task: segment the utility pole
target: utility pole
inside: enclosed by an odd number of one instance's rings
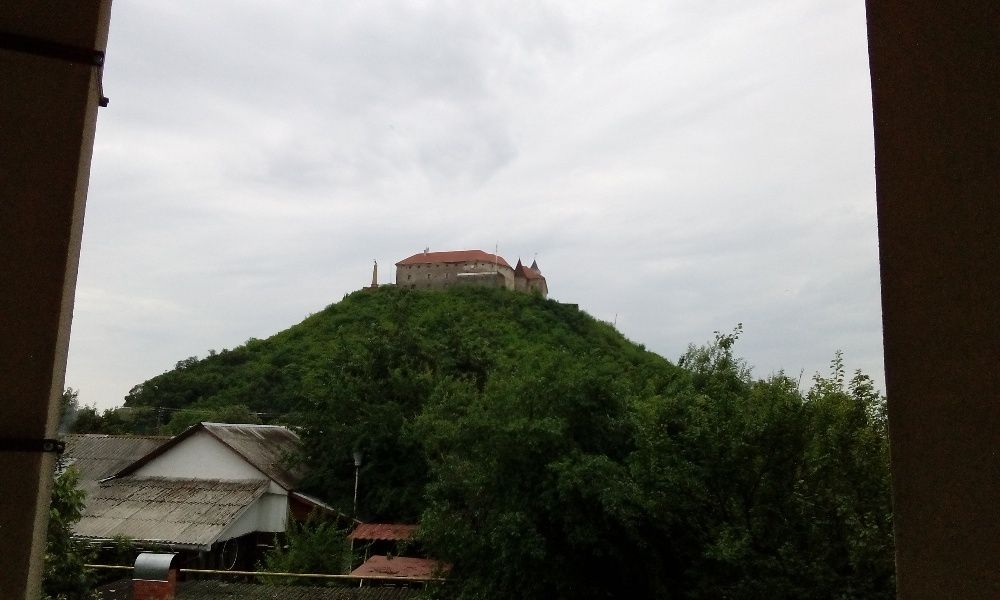
[[[363,456],[361,451],[353,451],[353,456],[355,471],[354,496],[353,499],[353,510],[352,517],[356,519],[357,515],[358,488],[359,486],[359,470],[362,463],[362,458]]]

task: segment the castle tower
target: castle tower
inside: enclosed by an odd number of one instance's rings
[[[530,267],[525,267],[519,258],[514,271],[514,275],[515,289],[519,291],[532,292],[538,293],[543,297],[547,297],[548,290],[546,279],[541,273],[536,260],[533,261]]]

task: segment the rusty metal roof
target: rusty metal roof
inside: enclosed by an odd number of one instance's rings
[[[245,481],[122,477],[102,483],[86,504],[83,516],[74,528],[74,534],[83,537],[107,539],[120,534],[136,540],[162,543],[201,549],[206,548],[219,539],[229,525],[266,492],[268,480]]]
[[[223,600],[227,599],[254,600],[415,600],[420,597],[421,589],[394,586],[381,587],[370,584],[358,588],[356,583],[342,587],[296,586],[289,585],[248,583],[230,580],[201,580],[178,581],[176,600]],[[126,579],[106,584],[95,590],[101,600],[132,600],[131,581]]]
[[[202,422],[192,426],[133,463],[118,471],[115,476],[124,476],[132,473],[155,458],[167,452],[172,448],[198,431],[205,431],[230,448],[248,462],[287,490],[294,489],[304,475],[302,466],[289,468],[287,459],[301,452],[301,440],[297,434],[286,427],[274,425],[231,424]]]
[[[334,587],[271,585],[215,581],[193,581],[180,583],[178,587],[177,600],[223,600],[228,598],[244,600],[415,600],[420,596],[420,590],[403,587],[356,587]]]
[[[431,559],[404,557],[390,557],[382,555],[373,555],[360,566],[352,571],[351,575],[399,577],[419,579],[424,579],[440,577],[452,568],[449,564]]]
[[[366,523],[365,523],[361,523],[349,534],[348,538],[353,540],[376,541],[386,540],[395,541],[409,540],[413,538],[418,526],[411,524]]]
[[[112,475],[168,441],[169,437],[90,434],[75,434],[65,436],[66,447],[62,459],[65,465],[74,467],[80,473],[80,486],[90,497],[98,486],[98,481]]]

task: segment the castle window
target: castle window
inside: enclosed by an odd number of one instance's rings
[[[407,280],[410,280],[412,277],[412,275],[407,275]]]

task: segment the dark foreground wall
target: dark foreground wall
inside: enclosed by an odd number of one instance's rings
[[[0,599],[37,599],[54,455],[32,449],[32,440],[54,437],[59,396],[62,390],[86,193],[98,106],[100,69],[93,64],[95,51],[104,51],[111,0],[1,0],[0,5],[0,441],[0,588]]]
[[[995,0],[917,1],[868,0],[869,49],[873,89],[877,189],[887,391],[891,442],[899,598],[1000,598],[1000,318],[1000,4]]]

